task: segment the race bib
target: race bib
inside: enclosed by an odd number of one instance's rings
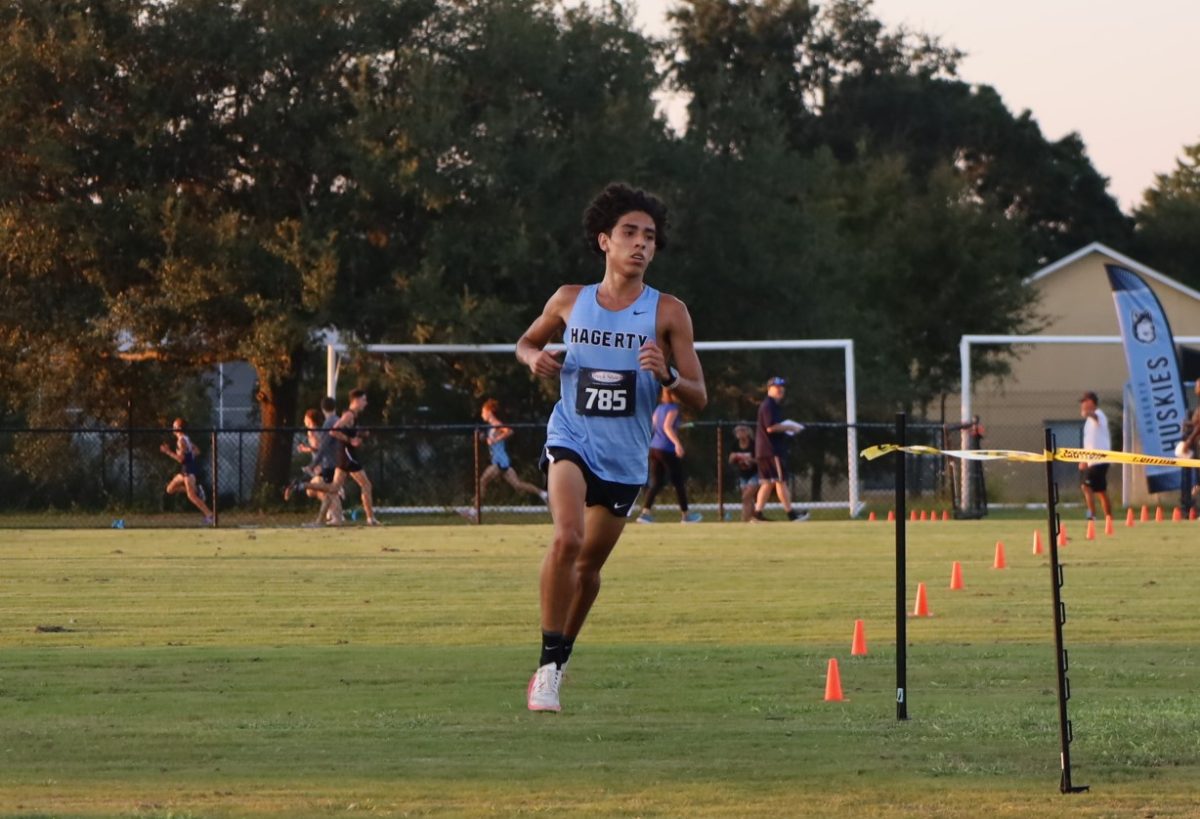
[[[613,370],[580,368],[578,377],[576,401],[577,414],[589,416],[618,417],[633,415],[636,407],[636,381],[637,371],[629,370]]]

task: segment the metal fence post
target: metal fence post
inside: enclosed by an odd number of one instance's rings
[[[725,521],[724,498],[724,474],[723,441],[722,420],[718,419],[716,426],[716,469],[717,491],[718,521]]]
[[[237,496],[239,504],[244,500],[243,479],[244,468],[243,464],[244,430],[238,430],[238,456],[237,460],[238,466],[237,472],[238,472],[237,486],[238,486]]]
[[[128,403],[127,416],[127,509],[131,509],[133,504],[133,483],[134,461],[133,426],[132,407],[132,399]]]
[[[218,432],[215,428],[211,433],[210,439],[211,455],[211,475],[212,496],[211,500],[212,520],[212,528],[219,528],[219,477]]]
[[[474,501],[476,524],[481,526],[482,522],[481,504],[482,500],[481,485],[481,467],[480,427],[473,427],[471,431],[473,446],[473,467]]]
[[[899,450],[895,455],[895,513],[896,637],[897,652],[896,657],[896,716],[898,720],[908,720],[907,655],[906,567],[906,498],[907,494],[906,479],[907,466],[905,453]],[[896,413],[896,443],[901,447],[907,446],[907,416],[905,412]]]

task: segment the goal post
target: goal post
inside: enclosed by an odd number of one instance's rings
[[[711,351],[756,351],[823,350],[842,351],[844,378],[846,428],[848,499],[846,504],[850,517],[855,517],[863,508],[859,478],[856,386],[854,341],[850,339],[794,339],[790,340],[767,340],[697,341],[694,346],[698,352]],[[365,344],[354,348],[365,353],[415,355],[476,355],[515,354],[516,345],[512,343],[491,344]],[[339,341],[326,344],[326,395],[336,395],[340,355],[350,350],[350,346]],[[549,344],[546,349],[562,351],[566,347],[561,344]],[[841,507],[841,502],[832,505]]]
[[[1002,335],[968,334],[960,338],[960,358],[961,420],[965,425],[973,416],[973,387],[971,363],[971,352],[973,347],[981,346],[1060,345],[1121,345],[1123,341],[1120,335]],[[971,508],[971,486],[968,470],[962,470],[960,494],[964,508]],[[1174,336],[1175,344],[1200,344],[1200,336]],[[1128,496],[1130,476],[1130,469],[1127,465],[1123,470],[1123,493]],[[969,430],[965,427],[962,433],[961,449],[970,449]]]

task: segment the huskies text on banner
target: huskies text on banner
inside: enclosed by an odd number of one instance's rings
[[[1172,333],[1161,303],[1143,279],[1129,269],[1108,263],[1105,267],[1111,285],[1127,363],[1138,431],[1144,454],[1171,458],[1176,443],[1183,438],[1183,424],[1188,414]],[[1148,491],[1155,493],[1180,489],[1181,477],[1177,468],[1165,465],[1148,465],[1146,469]]]

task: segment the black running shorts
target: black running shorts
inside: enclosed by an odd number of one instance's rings
[[[539,468],[548,475],[550,463],[557,461],[568,461],[577,465],[581,470],[585,479],[586,487],[585,506],[601,506],[617,517],[628,517],[642,488],[641,484],[625,484],[601,479],[590,469],[578,453],[567,447],[545,447],[539,462]]]
[[[1109,469],[1108,463],[1090,465],[1084,473],[1082,484],[1088,487],[1094,491],[1102,492],[1107,490],[1107,476]]]

